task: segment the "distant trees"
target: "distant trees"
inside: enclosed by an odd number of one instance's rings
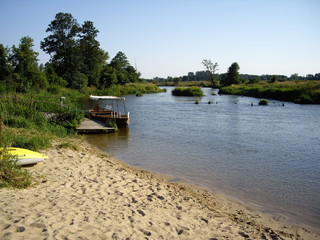
[[[240,68],[237,62],[235,62],[229,67],[228,71],[225,76],[221,81],[221,85],[226,86],[228,86],[234,84],[238,84],[240,81],[239,74],[239,70]]]
[[[209,73],[211,85],[213,87],[217,86],[217,80],[216,82],[217,77],[217,74],[216,73],[218,69],[218,64],[217,62],[213,64],[211,61],[212,60],[206,60],[206,59],[202,61],[202,63],[205,67],[206,68],[208,73]]]

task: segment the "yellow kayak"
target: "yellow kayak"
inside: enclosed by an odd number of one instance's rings
[[[44,155],[44,154],[26,149],[20,148],[8,148],[7,150],[9,154],[17,158],[18,159],[17,164],[19,165],[23,165],[36,164],[34,163],[45,161],[43,160],[48,159],[48,156]]]

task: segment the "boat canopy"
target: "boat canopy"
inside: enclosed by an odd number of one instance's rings
[[[90,98],[92,100],[97,100],[95,101],[102,100],[120,100],[125,101],[125,98],[124,97],[108,96],[95,96],[91,95]]]

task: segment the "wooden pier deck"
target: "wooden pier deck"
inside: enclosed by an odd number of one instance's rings
[[[114,132],[115,130],[115,128],[110,127],[106,125],[103,121],[86,118],[81,122],[80,126],[76,129],[78,133],[105,133]]]

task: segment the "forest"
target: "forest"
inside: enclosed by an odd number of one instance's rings
[[[123,85],[127,83],[134,83],[141,82],[140,74],[129,62],[124,52],[119,51],[113,59],[108,63],[109,57],[108,53],[100,47],[97,37],[99,30],[95,28],[94,23],[90,21],[85,21],[82,25],[69,13],[63,13],[61,12],[56,14],[55,19],[51,21],[46,31],[48,35],[41,43],[41,49],[46,53],[50,55],[50,61],[44,64],[38,64],[38,53],[33,50],[34,43],[32,38],[28,36],[22,37],[18,46],[7,47],[0,43],[0,93],[9,92],[15,92],[22,93],[30,91],[46,90],[50,92],[58,92],[61,87],[65,87],[78,90],[84,89],[87,87],[94,87],[97,89],[106,89],[113,85]]]

